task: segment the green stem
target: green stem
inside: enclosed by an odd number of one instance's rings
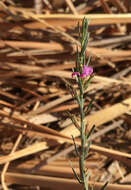
[[[79,159],[80,169],[81,180],[84,188],[84,190],[88,190],[88,185],[86,180],[85,167],[85,143],[86,145],[85,138],[86,140],[85,135],[85,129],[84,116],[85,118],[84,109],[84,92],[83,87],[82,80],[80,80],[80,105],[79,104],[80,108],[80,112],[81,124],[81,129],[80,134],[81,132],[80,136],[81,134],[81,154]]]

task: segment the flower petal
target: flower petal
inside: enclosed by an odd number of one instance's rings
[[[83,73],[86,73],[88,70],[88,68],[84,63],[83,68]]]
[[[83,73],[79,75],[81,76],[79,77],[83,78],[87,76],[86,73]]]
[[[92,74],[93,72],[93,68],[92,67],[88,67],[86,73],[87,76]]]
[[[88,67],[85,65],[83,65],[83,71],[80,75],[80,77],[83,77],[81,78],[91,75],[93,72],[93,68],[92,67]]]
[[[80,73],[78,72],[73,72],[72,75],[73,78],[75,75],[80,76]]]

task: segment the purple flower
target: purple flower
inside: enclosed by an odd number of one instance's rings
[[[73,78],[75,75],[80,76],[80,73],[78,72],[73,72],[72,75]]]
[[[80,77],[83,77],[81,78],[91,75],[93,72],[93,68],[92,67],[88,67],[85,65],[83,65],[83,71],[80,75]]]
[[[81,78],[91,75],[93,72],[93,68],[92,67],[88,67],[85,65],[83,65],[83,71],[80,75],[80,72],[74,72],[72,73],[72,77],[76,75],[81,77]]]

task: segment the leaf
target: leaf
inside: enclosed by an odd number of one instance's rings
[[[91,54],[90,54],[87,61],[86,65],[88,68],[91,58]]]
[[[86,18],[84,17],[83,21],[82,22],[82,39],[84,42],[86,35],[87,37],[88,26],[88,22]]]
[[[87,90],[89,84],[91,80],[94,76],[95,75],[90,75],[89,79],[86,81],[85,80],[84,86],[84,90]]]
[[[68,118],[69,116],[72,122],[79,131],[80,131],[80,127],[77,120],[73,114],[71,114],[68,110],[67,112]]]
[[[70,165],[72,169],[74,175],[78,182],[81,184],[82,182],[79,177],[75,170],[74,169],[72,163],[70,161]]]
[[[79,72],[80,70],[80,61],[78,48],[77,46],[76,55],[76,71]]]
[[[76,90],[71,86],[73,86],[70,82],[63,78],[62,80],[63,80],[66,86],[66,87],[69,91],[73,98],[75,98]]]
[[[80,23],[78,21],[78,34],[80,42],[81,42],[81,32],[80,27]]]
[[[72,134],[72,137],[75,149],[77,155],[80,159],[80,154],[77,148],[77,146],[75,142],[75,140]]]
[[[108,182],[106,182],[101,189],[101,190],[105,190],[105,189],[108,184]]]
[[[90,148],[91,142],[92,141],[88,142],[88,145],[85,152],[85,156],[84,158],[85,160],[87,156]]]
[[[93,126],[89,132],[88,132],[86,136],[86,140],[90,137],[94,130],[96,126],[94,124]]]
[[[87,109],[85,113],[85,115],[87,115],[92,106],[94,100],[94,96],[93,96],[87,107]]]
[[[83,56],[86,50],[86,49],[88,42],[88,36],[86,36],[81,49],[81,54],[80,52],[81,58]]]

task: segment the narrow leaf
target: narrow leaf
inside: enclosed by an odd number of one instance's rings
[[[96,126],[94,124],[93,126],[89,132],[88,132],[86,136],[86,140],[90,137],[92,133],[93,133]]]
[[[80,25],[78,21],[78,32],[80,43],[81,41],[81,34]]]
[[[88,38],[87,35],[82,46],[81,53],[81,58],[83,56],[86,50],[86,49],[88,42]]]
[[[106,186],[107,188],[108,182],[106,182],[101,189],[101,190],[105,190]]]
[[[78,175],[75,171],[73,167],[71,162],[70,161],[70,165],[72,169],[74,175],[78,182],[81,184],[81,181]]]
[[[87,156],[90,148],[91,142],[92,141],[89,141],[85,152],[85,158],[84,158],[85,160]]]
[[[68,111],[67,110],[68,118],[69,116],[72,122],[79,131],[80,131],[80,127],[77,120],[74,115],[73,115]]]
[[[72,134],[73,144],[74,142],[75,151],[78,157],[80,158],[80,154],[77,148],[77,146],[75,142],[75,140]]]
[[[79,72],[80,70],[80,61],[78,48],[77,46],[76,55],[76,71]]]
[[[84,90],[87,90],[88,86],[90,82],[94,76],[95,75],[90,75],[89,79],[86,81],[85,80],[84,86]]]
[[[86,65],[88,67],[91,59],[91,55],[89,55]]]
[[[87,37],[88,24],[88,22],[86,18],[84,17],[82,24],[82,37],[84,42],[86,35]]]
[[[87,115],[92,106],[94,100],[94,96],[93,96],[87,107],[87,109],[85,113],[85,115]]]

